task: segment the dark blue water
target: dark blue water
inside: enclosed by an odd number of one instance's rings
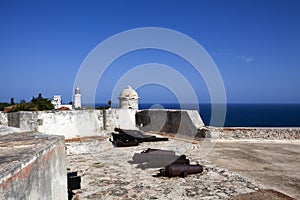
[[[227,104],[226,107],[227,107],[225,123],[224,124],[225,127],[263,127],[300,127],[300,104]],[[214,126],[217,124],[210,123],[211,113],[211,104],[199,104],[200,114],[205,124],[208,125]],[[197,107],[195,105],[187,104],[182,106],[181,108],[179,104],[159,104],[163,107],[167,109],[194,109]],[[153,104],[140,104],[139,107],[141,109],[147,109],[151,108]]]

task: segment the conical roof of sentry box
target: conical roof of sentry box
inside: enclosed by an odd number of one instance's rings
[[[137,99],[139,98],[137,93],[132,87],[128,86],[122,90],[118,98],[121,99],[121,98],[124,99],[122,98],[131,99]]]

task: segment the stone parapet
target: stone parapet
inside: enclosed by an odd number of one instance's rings
[[[67,173],[65,155],[65,150],[64,137],[30,132],[32,133],[13,133],[2,135],[0,137],[0,155],[1,159],[0,166],[0,199],[9,199],[13,200],[26,199],[47,199],[51,200],[62,199],[62,200],[67,199]]]
[[[210,135],[211,132],[218,133],[220,139],[259,139],[280,140],[299,140],[300,138],[300,127],[286,127],[288,128],[282,127],[225,127],[221,128],[217,127],[207,127],[206,129],[206,133]]]
[[[180,135],[184,137],[194,137],[198,131],[199,128],[204,127],[204,124],[197,110],[177,110],[155,109],[149,110],[143,110],[139,111],[136,115],[136,123],[139,128],[140,129],[147,132],[159,132],[170,133]]]
[[[103,132],[113,131],[115,127],[126,129],[136,129],[135,124],[135,116],[136,110],[128,109],[118,109],[98,110],[92,109],[94,110],[84,110],[62,111],[40,111],[36,112],[24,111],[19,112],[7,113],[8,126],[15,127],[19,128],[22,132],[31,131],[37,131],[42,133],[63,135],[67,138],[81,137],[97,135],[103,135]]]

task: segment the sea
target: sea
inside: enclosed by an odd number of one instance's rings
[[[300,104],[226,104],[226,116],[225,118],[224,127],[300,127]],[[163,108],[168,109],[197,109],[197,105],[193,104],[173,104],[167,103],[163,104],[149,103],[143,103],[139,105],[139,109]],[[215,126],[219,126],[219,124],[214,124],[211,120],[211,104],[198,104],[198,111],[205,125]],[[218,108],[218,106],[215,107]]]

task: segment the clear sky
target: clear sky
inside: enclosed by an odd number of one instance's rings
[[[189,1],[164,0],[140,1],[129,0],[125,1],[80,1],[76,0],[60,1],[0,0],[0,102],[9,102],[11,97],[15,98],[17,103],[20,99],[29,100],[40,93],[49,98],[56,94],[61,94],[63,101],[68,102],[72,100],[72,91],[77,72],[87,55],[102,41],[120,32],[135,28],[146,27],[162,27],[172,29],[185,34],[195,40],[204,47],[216,64],[223,78],[228,102],[235,103],[300,103],[300,0],[294,0],[240,0],[234,1],[230,0],[206,1],[201,0]],[[204,82],[194,75],[193,70],[182,67],[188,64],[175,55],[162,51],[149,49],[129,53],[114,62],[111,67],[107,70],[106,75],[99,83],[105,89],[97,92],[96,97],[96,102],[106,102],[110,99],[113,86],[124,73],[135,66],[147,63],[161,63],[175,68],[190,81],[200,102],[210,102],[210,97]],[[168,88],[149,84],[138,89],[142,102],[153,102],[160,103],[176,101],[174,94]]]

